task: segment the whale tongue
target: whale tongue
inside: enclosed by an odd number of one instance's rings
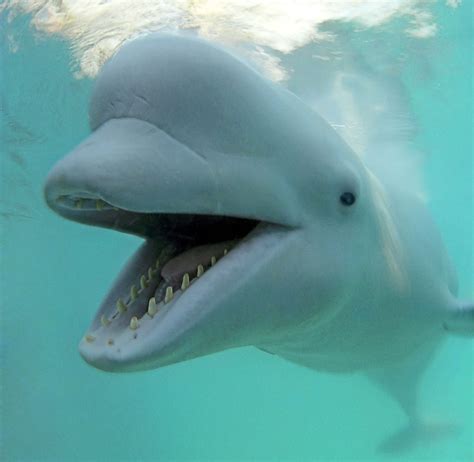
[[[167,284],[175,287],[180,284],[185,273],[188,273],[191,278],[196,276],[198,265],[202,265],[204,270],[209,267],[214,256],[216,261],[224,255],[226,251],[234,246],[239,240],[228,241],[198,246],[187,250],[168,261],[161,270],[161,276]]]

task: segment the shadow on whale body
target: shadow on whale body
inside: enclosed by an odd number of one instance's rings
[[[472,302],[458,301],[456,276],[438,233],[422,201],[398,183],[385,184],[320,115],[291,92],[265,79],[243,61],[217,46],[196,38],[165,34],[151,34],[125,45],[104,67],[97,80],[90,104],[91,135],[53,168],[44,187],[47,204],[64,218],[142,236],[146,241],[128,261],[105,298],[80,345],[80,353],[90,365],[114,372],[156,368],[235,347],[252,345],[293,362],[319,371],[340,372],[363,371],[396,399],[408,417],[409,427],[381,446],[386,450],[400,449],[430,433],[416,410],[417,381],[445,334],[474,336],[474,308]]]

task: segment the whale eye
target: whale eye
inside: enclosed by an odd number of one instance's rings
[[[354,204],[356,200],[356,198],[354,194],[350,192],[345,192],[340,196],[340,200],[342,204],[346,206],[350,206]]]

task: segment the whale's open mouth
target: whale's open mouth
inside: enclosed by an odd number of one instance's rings
[[[238,273],[245,270],[245,259],[250,255],[254,256],[257,249],[264,252],[266,246],[256,245],[255,241],[264,239],[276,225],[252,219],[197,214],[141,213],[124,210],[100,199],[75,195],[65,195],[57,197],[55,209],[65,217],[88,224],[102,226],[139,235],[147,239],[120,273],[98,311],[80,346],[81,353],[87,361],[100,368],[111,370],[121,369],[115,365],[121,362],[139,342],[149,337],[173,310],[186,310],[186,303],[179,303],[183,296],[203,298],[203,290],[209,298],[226,290],[227,278],[232,271]],[[201,291],[196,290],[201,285]]]
[[[211,153],[205,158],[151,124],[134,118],[117,118],[104,123],[52,169],[45,184],[45,200],[54,211],[65,218],[84,224],[106,228],[143,237],[145,241],[124,266],[103,301],[79,346],[82,357],[93,366],[110,371],[125,371],[158,367],[232,347],[253,344],[250,330],[256,331],[257,321],[270,330],[271,320],[257,319],[260,311],[249,308],[261,304],[261,286],[271,281],[281,242],[297,224],[293,199],[284,180],[275,174],[271,163],[266,165],[252,157]]]

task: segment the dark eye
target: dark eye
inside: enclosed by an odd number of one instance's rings
[[[356,200],[356,198],[354,194],[349,192],[345,192],[340,196],[340,200],[342,204],[346,206],[350,206],[354,204]]]

